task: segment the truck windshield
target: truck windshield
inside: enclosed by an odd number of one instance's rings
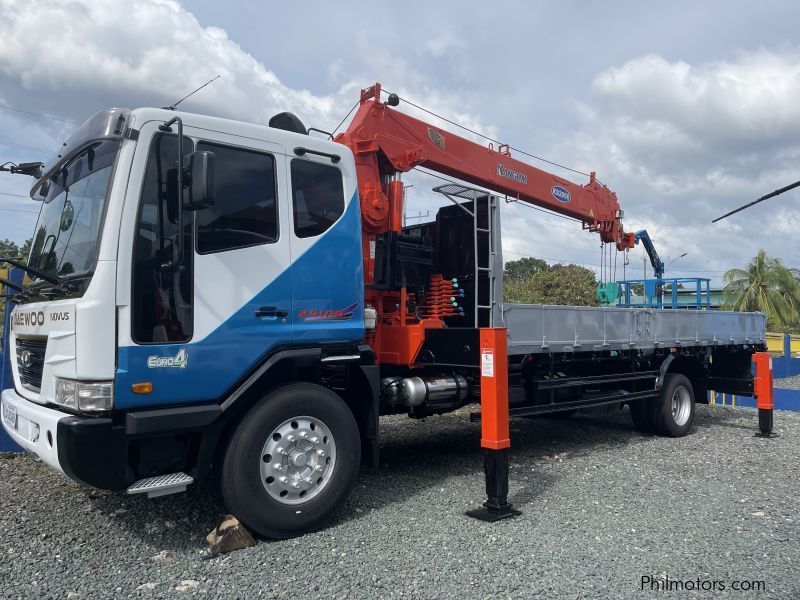
[[[45,197],[36,226],[29,259],[29,265],[45,273],[60,276],[76,277],[88,273],[93,269],[97,253],[100,229],[115,156],[120,144],[117,140],[94,143],[73,154],[37,191]]]

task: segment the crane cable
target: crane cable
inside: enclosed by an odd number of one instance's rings
[[[525,151],[519,148],[507,145],[487,135],[458,123],[421,106],[396,94],[399,99],[413,107],[461,129],[501,146],[507,146],[509,149],[534,159],[568,171],[588,177],[592,177],[590,174],[573,168],[544,158]],[[381,89],[381,93],[391,94],[386,90]]]

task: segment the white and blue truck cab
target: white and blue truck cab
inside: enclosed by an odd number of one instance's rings
[[[29,258],[29,280],[11,317],[10,346],[15,387],[2,392],[3,425],[15,441],[47,464],[90,486],[159,494],[181,490],[208,471],[225,439],[228,489],[246,504],[252,496],[248,487],[270,479],[276,506],[314,523],[349,490],[359,465],[358,425],[337,395],[319,386],[303,391],[304,382],[319,380],[320,365],[372,363],[369,349],[365,347],[361,232],[354,161],[346,146],[282,129],[158,109],[106,110],[89,119],[66,143],[57,161],[35,185],[31,196],[42,203]],[[290,403],[272,414],[271,435],[255,447],[244,438],[259,415],[241,416],[252,409],[255,390],[282,389]],[[270,510],[268,523],[260,522],[235,501],[231,507],[257,529],[279,536],[288,534],[285,517]],[[251,482],[238,476],[239,462],[252,453],[261,468]],[[327,417],[296,403],[298,387],[306,403],[327,405]],[[311,499],[328,487],[336,488],[314,514]],[[353,370],[342,386],[367,386]],[[274,470],[265,456],[285,457]],[[331,478],[333,471],[346,471],[343,477]]]

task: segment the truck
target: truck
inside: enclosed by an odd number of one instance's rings
[[[569,412],[597,405],[628,405],[637,430],[679,438],[691,430],[696,402],[707,402],[706,389],[759,397],[761,431],[772,432],[771,383],[763,314],[641,308],[518,305],[503,303],[500,211],[505,202],[528,203],[570,217],[619,251],[634,246],[615,194],[592,174],[582,186],[517,159],[511,146],[479,143],[399,110],[402,99],[374,84],[362,90],[357,110],[345,132],[335,135],[307,128],[293,113],[279,113],[265,125],[157,108],[103,110],[84,122],[63,146],[53,163],[37,171],[30,198],[42,204],[27,265],[5,256],[2,260],[28,273],[14,298],[9,344],[15,386],[2,391],[2,424],[13,440],[44,463],[86,486],[154,497],[184,491],[196,481],[212,476],[225,507],[252,531],[270,538],[286,538],[322,527],[345,502],[362,466],[378,467],[380,416],[401,413],[418,420],[479,404],[487,497],[472,515],[491,521],[518,514],[508,499],[509,419]],[[431,222],[403,226],[403,174],[421,166],[448,179],[436,189],[447,200]]]

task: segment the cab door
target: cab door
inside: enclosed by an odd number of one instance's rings
[[[185,126],[183,154],[203,150],[214,154],[215,205],[194,212],[184,211],[183,260],[178,267],[164,268],[177,253],[177,204],[169,201],[169,170],[175,166],[177,154],[177,136],[170,133],[155,133],[147,148],[137,148],[137,157],[142,163],[142,187],[129,190],[138,208],[131,243],[130,309],[122,305],[116,384],[116,404],[119,408],[212,401],[222,397],[275,347],[292,343],[290,260],[287,211],[279,206],[286,193],[286,156],[280,144]],[[152,392],[146,395],[130,394],[132,383],[152,382]]]
[[[327,156],[344,151],[338,144],[323,143],[317,140],[318,150],[307,150],[300,156],[287,158],[290,181],[292,224],[291,237],[293,262],[292,273],[292,317],[294,321],[293,337],[297,344],[332,344],[360,342],[364,335],[364,285],[360,211],[356,194],[357,184],[353,160],[331,161]]]
[[[285,197],[285,155],[278,144],[249,140],[246,148],[232,136],[218,135],[213,140],[200,138],[196,143],[196,151],[214,153],[215,205],[194,213],[194,316],[195,328],[192,345],[196,356],[197,377],[203,384],[198,390],[218,398],[275,347],[292,343],[292,323],[289,317],[292,303],[291,260],[287,211],[280,206],[280,199]]]

